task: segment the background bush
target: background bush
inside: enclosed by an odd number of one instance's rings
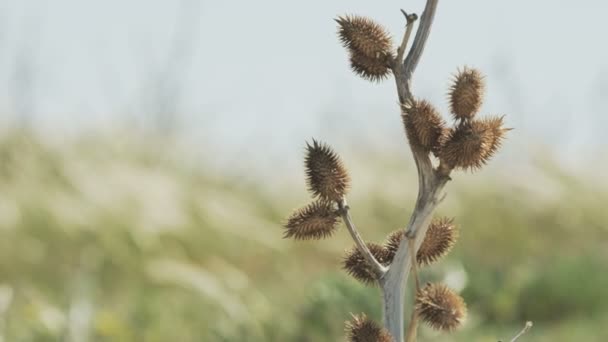
[[[273,182],[205,171],[206,167],[184,160],[168,149],[133,139],[109,141],[98,137],[62,145],[48,143],[26,134],[5,134],[0,140],[0,332],[6,341],[59,341],[88,335],[90,341],[336,341],[342,338],[344,321],[353,313],[366,312],[379,320],[381,315],[378,289],[362,287],[338,269],[342,251],[352,245],[344,230],[334,239],[312,244],[281,240],[283,214],[304,203],[304,186],[283,180]],[[424,279],[441,279],[461,287],[470,311],[470,319],[461,331],[445,337],[423,328],[422,335],[443,341],[494,341],[511,336],[528,319],[536,324],[526,341],[602,341],[608,338],[608,248],[608,213],[602,206],[608,199],[607,184],[574,176],[547,161],[541,161],[522,179],[498,164],[471,180],[465,173],[450,185],[449,196],[439,213],[458,217],[462,236],[450,258],[423,272]],[[406,155],[399,162],[387,152],[345,158],[355,172],[351,203],[354,217],[367,239],[380,241],[387,232],[405,224],[416,194],[404,184],[414,184],[415,175]]]

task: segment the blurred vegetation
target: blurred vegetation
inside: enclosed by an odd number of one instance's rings
[[[67,145],[45,143],[29,134],[13,133],[0,136],[0,341],[342,341],[343,323],[351,313],[365,312],[380,320],[380,298],[377,289],[361,286],[338,269],[342,251],[353,244],[343,230],[333,239],[316,243],[298,243],[281,239],[280,224],[292,209],[307,203],[303,182],[252,182],[206,170],[204,165],[181,160],[168,149],[152,143],[90,138]],[[536,322],[533,330],[521,341],[603,341],[608,339],[608,214],[603,205],[608,202],[608,190],[545,161],[520,173],[494,166],[478,175],[456,174],[440,214],[455,216],[461,228],[461,238],[449,258],[423,272],[424,279],[440,279],[461,290],[469,306],[469,320],[463,329],[452,335],[439,335],[425,328],[421,331],[422,341],[495,341],[513,336],[527,319]],[[366,238],[377,241],[406,222],[416,195],[415,176],[406,153],[395,159],[371,154],[347,160],[354,178],[351,199],[354,217]]]

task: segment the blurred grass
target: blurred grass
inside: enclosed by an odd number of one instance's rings
[[[0,136],[0,338],[10,341],[98,341],[342,341],[343,323],[351,313],[365,312],[380,320],[380,297],[376,289],[362,287],[338,269],[342,251],[352,245],[344,231],[333,239],[317,243],[298,243],[282,240],[280,224],[293,208],[307,203],[303,181],[278,187],[211,172],[173,155],[169,148],[139,142],[92,138],[66,146],[48,144],[30,135],[14,133]],[[463,329],[450,336],[422,329],[421,340],[462,341],[495,341],[513,336],[528,319],[536,324],[523,341],[605,341],[608,337],[608,213],[603,207],[608,199],[608,188],[564,171],[551,162],[543,161],[520,173],[494,166],[478,175],[456,174],[440,214],[455,216],[463,231],[454,252],[441,263],[424,271],[423,279],[444,280],[461,290],[469,306],[469,320]],[[377,241],[406,222],[416,195],[415,178],[407,155],[389,159],[387,155],[360,155],[348,160],[355,184],[350,199],[356,221],[366,238]]]

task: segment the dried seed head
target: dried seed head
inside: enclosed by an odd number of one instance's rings
[[[498,149],[503,141],[505,133],[511,129],[502,128],[503,122],[503,117],[461,122],[456,128],[451,130],[445,141],[440,148],[438,155],[441,162],[451,169],[456,168],[473,170],[478,169],[485,165]]]
[[[338,220],[339,214],[331,202],[323,201],[316,201],[294,212],[289,218],[285,226],[284,238],[293,238],[297,240],[317,240],[331,236],[338,227]]]
[[[389,76],[391,71],[389,62],[390,60],[388,56],[382,56],[378,58],[371,58],[363,54],[355,52],[351,52],[350,61],[352,70],[361,77],[370,81],[375,82],[381,81],[385,79]]]
[[[396,254],[401,242],[405,235],[405,230],[401,229],[391,233],[388,235],[384,244],[384,247],[386,255],[387,262],[390,266]]]
[[[454,223],[454,220],[449,218],[439,218],[432,221],[426,233],[425,238],[417,252],[417,260],[419,265],[428,265],[438,260],[449,253],[449,252],[454,245],[458,237],[458,230]]]
[[[369,18],[358,16],[343,16],[337,18],[336,21],[339,25],[338,35],[343,45],[350,50],[351,54],[360,54],[370,58],[378,58],[391,55],[392,45],[391,38],[384,28]]]
[[[350,179],[346,169],[337,154],[328,146],[313,140],[313,145],[307,144],[307,153],[305,159],[306,172],[309,191],[316,197],[328,201],[338,201],[342,199],[349,187]]]
[[[363,255],[356,246],[345,252],[346,254],[343,260],[343,267],[349,275],[366,285],[375,285],[377,279],[373,270]],[[382,264],[386,266],[387,264],[387,253],[383,246],[373,243],[365,243],[374,257]]]
[[[415,309],[419,317],[433,328],[437,330],[452,331],[462,324],[466,316],[466,305],[464,301],[461,297],[446,286],[442,284],[433,284],[427,283],[427,285],[419,291],[416,297]]]
[[[346,334],[349,342],[394,342],[394,340],[388,331],[372,320],[368,318],[364,313],[360,315],[353,315],[353,320],[346,322]]]
[[[466,67],[459,71],[455,76],[449,92],[451,111],[455,119],[466,120],[471,119],[478,113],[483,101],[484,92],[485,90],[484,77],[478,70]]]
[[[445,129],[445,124],[436,108],[427,100],[415,101],[410,105],[402,105],[402,117],[408,139],[412,145],[419,147],[427,151],[437,151],[440,145],[442,136]]]
[[[480,125],[481,125],[491,132],[491,138],[490,143],[487,149],[486,155],[486,159],[491,158],[498,150],[502,145],[503,140],[504,142],[506,132],[510,131],[512,129],[503,127],[504,123],[504,115],[499,117],[491,117],[480,120]]]
[[[458,236],[458,231],[456,227],[453,223],[453,219],[443,218],[438,219],[434,219],[429,226],[422,244],[418,250],[416,255],[417,261],[420,266],[426,266],[438,260],[449,253],[456,241]],[[386,260],[387,264],[391,264],[405,235],[405,230],[401,229],[393,232],[388,236],[384,245],[386,252]]]

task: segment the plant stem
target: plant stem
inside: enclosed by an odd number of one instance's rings
[[[410,244],[403,239],[386,275],[380,281],[383,297],[384,325],[392,335],[396,342],[402,342],[404,337],[404,294],[410,270],[413,265],[411,256],[415,255],[423,241],[434,211],[443,198],[442,191],[445,185],[450,180],[448,172],[438,173],[434,169],[428,153],[410,144],[418,173],[419,186],[416,204],[405,233],[414,240]],[[408,55],[402,65],[393,65],[393,73],[395,77],[400,106],[411,106],[414,100],[411,90],[411,79],[423,53],[434,19],[439,0],[427,0],[426,5],[421,17],[417,32]],[[403,41],[408,41],[406,36]],[[410,34],[406,30],[406,35]]]
[[[356,244],[359,251],[364,257],[369,265],[373,270],[378,280],[383,278],[387,271],[387,267],[383,266],[373,255],[358,232],[357,228],[354,224],[349,212],[350,209],[345,199],[344,198],[338,203],[341,215],[341,216],[351,236]]]
[[[397,55],[396,62],[399,67],[402,67],[404,61],[403,59],[406,48],[410,37],[413,30],[414,23],[417,19],[417,15],[413,14],[408,15],[404,10],[400,11],[405,15],[407,23],[406,26],[406,31],[403,37],[402,42],[398,49],[398,53]]]
[[[514,337],[511,340],[511,342],[514,342],[526,333],[532,328],[533,324],[531,321],[527,321],[523,329]]]
[[[411,313],[411,316],[407,331],[406,342],[415,342],[417,338],[418,316],[414,306]],[[410,253],[410,261],[412,265],[412,272],[414,276],[415,281],[414,304],[416,296],[420,290],[420,283],[418,273],[417,262],[416,257],[414,253]],[[406,236],[410,250],[414,250],[414,239]]]

